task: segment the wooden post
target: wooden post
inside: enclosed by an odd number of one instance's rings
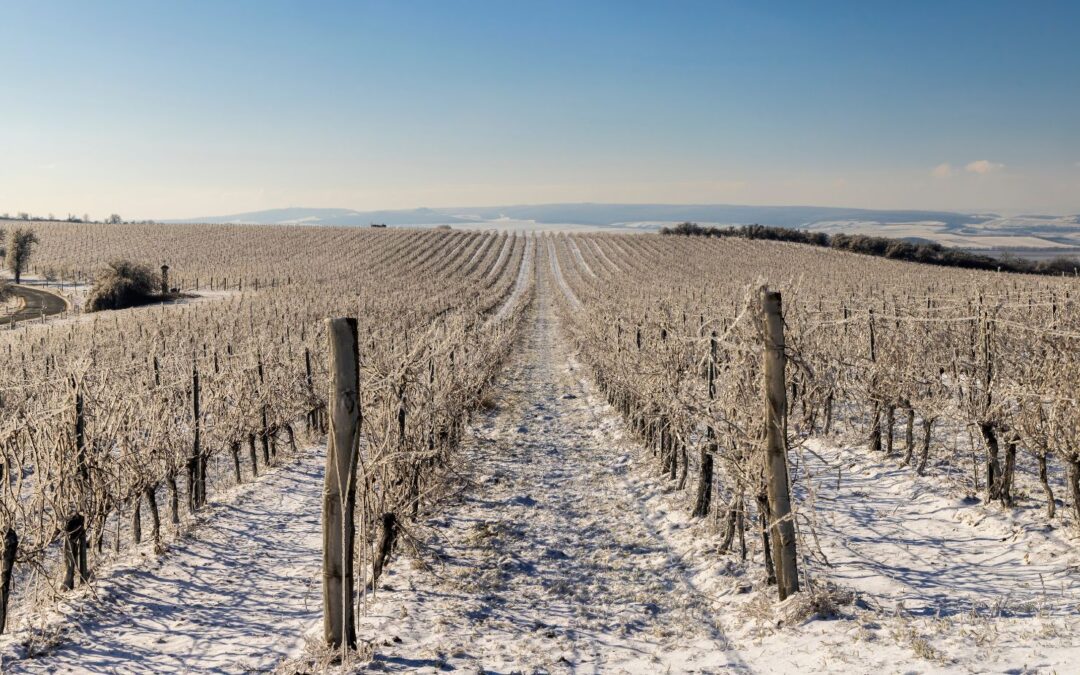
[[[179,500],[177,482],[175,473],[170,471],[166,478],[169,495],[170,520],[173,525],[178,526],[180,522],[179,511]]]
[[[261,427],[260,438],[264,465],[269,465],[270,461],[270,435],[268,421],[267,404],[264,402],[261,407]],[[257,357],[257,368],[259,383],[259,391],[261,397],[263,394],[263,389],[265,381],[265,376],[263,362],[260,351]]]
[[[789,480],[786,453],[786,420],[787,408],[785,378],[786,360],[781,294],[763,289],[760,296],[765,330],[764,370],[766,429],[766,462],[767,490],[770,513],[769,529],[780,601],[799,590],[795,530],[791,509]]]
[[[702,446],[700,456],[700,471],[697,498],[692,513],[693,517],[705,517],[710,512],[713,477],[713,455],[718,450],[715,430],[711,424],[706,428],[706,443]],[[717,333],[713,331],[710,338],[710,352],[707,375],[707,389],[709,401],[715,400],[716,386]]]
[[[192,513],[205,504],[205,471],[204,462],[201,451],[201,423],[199,374],[197,367],[197,363],[193,363],[192,378],[193,426],[194,435],[192,449],[188,464],[189,480],[189,506]]]
[[[76,569],[80,580],[85,583],[89,577],[87,562],[87,550],[85,520],[77,505],[67,520],[63,545],[65,568],[63,587],[67,590],[74,589]],[[72,377],[71,382],[75,391],[75,424],[74,435],[76,455],[76,467],[79,489],[89,490],[89,473],[85,448],[85,425],[84,402],[80,384]]]
[[[253,478],[258,478],[258,468],[256,446],[256,439],[254,433],[249,433],[248,438],[248,448],[249,458],[252,468]]]
[[[0,563],[0,634],[4,633],[7,621],[12,576],[18,545],[18,537],[14,527],[8,527],[3,539],[3,548],[2,563]]]
[[[145,495],[150,510],[152,534],[155,542],[160,541],[160,517],[156,495],[156,485],[146,486]]]
[[[240,455],[240,441],[234,439],[230,444],[230,451],[232,456],[234,471],[234,475],[236,484],[240,484],[242,481],[242,477]]]
[[[877,397],[876,385],[877,381],[877,374],[875,366],[871,366],[871,389],[870,393],[872,400],[871,428],[869,441],[871,452],[880,452],[882,448],[881,437],[881,402]],[[874,311],[872,307],[868,311],[869,341],[869,357],[872,364],[876,362],[876,351],[874,317]]]
[[[314,391],[312,373],[310,349],[305,347],[304,353],[306,376],[306,385],[311,399],[314,400]],[[306,418],[306,428],[309,434],[310,434],[314,425],[315,409],[313,408],[308,411]]]
[[[354,571],[353,567],[354,543],[355,476],[359,453],[359,441],[362,419],[359,404],[358,332],[356,318],[327,319],[327,330],[329,342],[331,383],[329,395],[330,428],[327,451],[322,519],[323,531],[323,576],[324,640],[332,648],[355,647],[356,643],[353,602]]]

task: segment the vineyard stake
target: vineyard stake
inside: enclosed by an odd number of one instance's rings
[[[357,320],[353,318],[327,319],[327,330],[329,342],[331,385],[329,395],[330,427],[327,450],[322,519],[323,533],[323,578],[324,640],[332,648],[355,647],[356,643],[353,605],[355,476],[359,453],[360,428],[358,343]]]
[[[768,483],[767,491],[770,511],[771,543],[780,601],[799,590],[794,522],[791,512],[789,481],[786,451],[786,420],[787,408],[785,378],[786,360],[781,294],[763,289],[761,295],[761,306],[764,317],[765,337],[764,362],[766,433],[766,468]]]

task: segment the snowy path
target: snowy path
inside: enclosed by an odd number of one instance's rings
[[[272,669],[281,658],[303,648],[303,630],[321,615],[319,566],[321,546],[319,525],[323,453],[306,451],[294,465],[279,468],[213,504],[205,522],[164,556],[134,561],[130,567],[117,567],[95,585],[96,595],[85,612],[71,617],[76,623],[55,650],[37,658],[2,664],[4,673],[74,672],[129,673],[253,672]]]
[[[368,616],[360,620],[360,637],[375,645],[373,670],[420,672],[465,668],[464,672],[669,672],[693,672],[743,668],[715,621],[713,609],[704,605],[674,550],[643,507],[630,482],[632,450],[611,444],[620,421],[611,409],[594,398],[582,373],[572,368],[569,352],[557,336],[547,281],[541,281],[537,308],[519,351],[498,385],[499,408],[478,429],[482,439],[471,458],[476,484],[436,523],[442,559],[428,570],[402,560],[393,566]]]

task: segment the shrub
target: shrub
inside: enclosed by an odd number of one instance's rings
[[[160,276],[147,265],[124,260],[111,262],[97,274],[87,302],[87,311],[96,311],[127,308],[145,304],[163,299],[159,292],[161,283]]]

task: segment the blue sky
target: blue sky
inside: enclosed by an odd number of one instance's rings
[[[361,209],[581,201],[784,204],[1080,213],[1080,2],[406,2],[37,2],[0,5],[4,49],[0,62],[0,210],[164,218],[217,214],[286,206],[335,206]]]

